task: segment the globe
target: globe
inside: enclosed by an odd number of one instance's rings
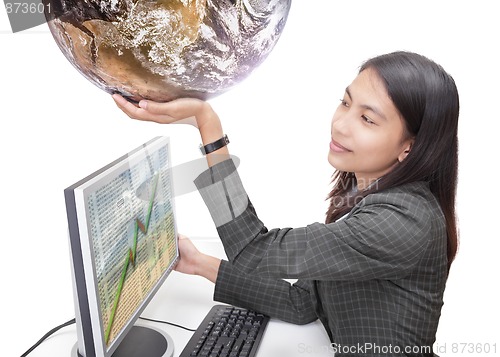
[[[138,101],[143,98],[158,101],[168,101],[181,97],[192,97],[207,99],[225,92],[244,79],[265,60],[276,44],[285,25],[292,0],[62,0],[43,0],[46,11],[45,16],[54,39],[65,56],[84,77],[108,93],[119,93],[131,101]]]

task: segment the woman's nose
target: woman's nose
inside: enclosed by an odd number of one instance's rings
[[[332,121],[332,131],[342,135],[346,135],[348,134],[350,125],[349,115],[348,111],[343,113],[336,113]]]

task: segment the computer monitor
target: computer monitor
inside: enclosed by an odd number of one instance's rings
[[[161,330],[135,325],[137,319],[174,267],[179,257],[173,195],[169,140],[165,137],[157,137],[64,190],[68,221],[78,342],[71,353],[76,357],[169,356],[173,355],[173,341]]]

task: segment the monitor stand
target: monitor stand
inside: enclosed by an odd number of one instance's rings
[[[134,325],[117,348],[112,355],[112,357],[173,357],[174,347],[172,338],[165,332],[150,326]],[[78,343],[76,343],[72,350],[71,357],[83,357],[78,351]]]

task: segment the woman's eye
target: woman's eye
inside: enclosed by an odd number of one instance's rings
[[[371,120],[371,119],[364,115],[362,115],[362,119],[367,123],[370,124],[374,124],[376,123]]]
[[[349,105],[346,100],[342,99],[340,99],[341,105],[345,107],[349,107]]]

